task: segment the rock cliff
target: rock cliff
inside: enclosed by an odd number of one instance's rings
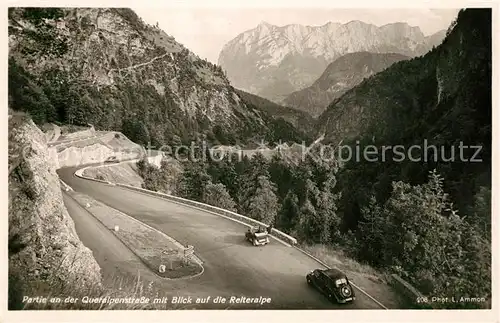
[[[9,115],[9,177],[8,188],[9,192],[8,203],[9,215],[8,219],[9,275],[9,308],[17,309],[23,306],[21,302],[24,295],[30,297],[52,295],[65,291],[76,292],[100,287],[101,281],[100,268],[89,249],[82,244],[76,233],[73,221],[64,206],[59,179],[55,171],[56,167],[48,152],[45,135],[28,117],[19,114]]]

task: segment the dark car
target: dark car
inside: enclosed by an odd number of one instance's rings
[[[108,157],[105,161],[105,163],[118,163],[119,161],[117,157],[115,156],[112,156]]]
[[[331,300],[340,303],[347,303],[355,300],[355,295],[354,290],[345,274],[336,269],[315,269],[307,274],[306,277],[307,283],[317,289]]]

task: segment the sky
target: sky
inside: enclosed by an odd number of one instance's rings
[[[379,8],[375,9],[309,8],[207,8],[171,7],[167,8],[149,7],[131,8],[147,23],[153,25],[158,22],[159,27],[202,58],[205,58],[216,64],[219,54],[223,46],[242,32],[255,28],[262,21],[279,26],[290,24],[298,24],[314,26],[323,25],[328,22],[335,22],[346,23],[353,20],[358,20],[379,26],[390,23],[399,22],[406,22],[412,26],[418,26],[424,34],[428,35],[448,27],[455,18],[459,10],[446,8],[436,9],[420,8],[386,9]]]

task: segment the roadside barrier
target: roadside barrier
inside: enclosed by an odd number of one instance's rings
[[[262,226],[267,227],[268,225],[264,223],[248,217],[239,214],[234,212],[203,203],[163,193],[123,184],[118,183],[114,183],[114,185],[141,192],[147,194],[152,195],[182,204],[200,208],[225,217],[231,219],[232,219],[249,226]],[[274,228],[271,230],[271,235],[278,239],[283,241],[291,245],[296,245],[297,241],[295,238]],[[75,172],[75,176],[85,179],[107,184],[113,184],[109,182],[82,175],[86,169],[96,167],[94,166],[89,167],[81,168]],[[99,167],[105,167],[109,165],[96,166]],[[134,160],[125,162],[134,162]]]
[[[186,199],[180,197],[174,196],[168,194],[157,192],[152,191],[141,188],[136,187],[117,183],[116,186],[124,187],[133,190],[153,195],[186,205],[189,205],[216,213],[224,216],[228,218],[234,219],[244,223],[250,226],[260,226],[267,227],[268,225],[264,223],[248,217],[239,214],[234,212],[203,203]],[[271,231],[271,235],[272,235],[292,245],[297,244],[297,240],[294,238],[274,228]]]
[[[210,212],[233,220],[249,226],[263,226],[267,227],[267,225],[261,222],[239,214],[234,212],[203,203],[167,194],[132,186],[118,183],[113,184],[109,182],[100,180],[85,176],[82,174],[86,169],[95,167],[97,166],[90,166],[77,170],[75,173],[76,176],[84,179],[114,185],[132,190],[166,199],[177,203],[203,209]],[[330,268],[328,265],[308,252],[297,246],[297,240],[293,237],[273,228],[271,234],[276,239],[292,246],[296,249],[308,256],[325,267]],[[382,309],[389,309],[357,285],[352,283],[353,287],[373,301]],[[126,163],[137,162],[137,160],[127,160],[120,163]],[[102,165],[96,167],[104,167],[108,165]],[[118,164],[109,165],[110,166],[116,165]]]
[[[396,274],[392,274],[390,283],[397,292],[404,297],[409,306],[413,307],[417,307],[421,306],[429,308],[432,308],[432,303],[428,301],[428,297],[423,294],[419,291],[407,281],[403,279],[403,278]]]

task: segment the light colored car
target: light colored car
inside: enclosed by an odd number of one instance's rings
[[[268,233],[265,228],[257,227],[251,227],[253,228],[249,228],[245,235],[246,240],[251,241],[254,246],[265,245],[269,243],[269,240]]]

